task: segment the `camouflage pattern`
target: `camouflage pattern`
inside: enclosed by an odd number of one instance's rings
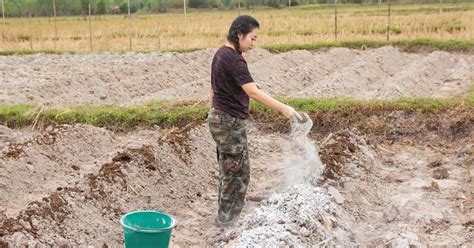
[[[212,108],[209,112],[208,119],[209,129],[217,145],[217,159],[220,167],[219,180],[219,189],[218,202],[219,206],[218,213],[218,218],[220,222],[227,222],[232,221],[235,217],[239,215],[243,208],[245,197],[249,182],[250,170],[249,158],[247,145],[246,126],[245,120],[233,117],[225,112]]]

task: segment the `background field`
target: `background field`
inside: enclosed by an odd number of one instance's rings
[[[224,42],[228,26],[238,13],[236,10],[188,10],[186,21],[183,14],[175,10],[162,14],[132,14],[132,51],[172,50],[186,50],[219,46]],[[468,41],[474,39],[474,3],[448,3],[444,4],[397,4],[392,6],[391,27],[390,39],[395,41],[421,38]],[[335,41],[334,28],[334,9],[332,5],[315,4],[282,9],[258,8],[254,10],[242,9],[241,13],[255,16],[261,23],[261,34],[258,40],[258,45],[263,47],[281,44],[298,45]],[[57,20],[57,38],[56,38],[54,18],[41,17],[35,18],[6,18],[5,40],[2,44],[0,51],[42,50],[85,52],[90,51],[89,23],[79,16],[71,17],[59,16]],[[362,5],[346,4],[338,6],[338,41],[366,40],[371,41],[385,41],[387,37],[387,3],[379,5]],[[93,51],[129,51],[129,43],[128,20],[125,15],[107,15],[99,18],[95,16],[91,19]],[[160,26],[160,36],[157,31],[158,22]]]

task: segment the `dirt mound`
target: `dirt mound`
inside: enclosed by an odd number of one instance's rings
[[[121,104],[142,103],[152,99],[206,99],[210,80],[210,65],[215,49],[209,49],[188,53],[113,54],[73,55],[50,55],[40,54],[28,56],[0,56],[0,74],[2,74],[0,94],[6,96],[0,100],[3,104],[32,103],[47,105],[66,105],[107,104],[116,103]],[[473,55],[452,54],[445,52],[435,52],[427,54],[412,54],[401,52],[391,46],[365,51],[352,50],[345,48],[333,48],[326,52],[293,51],[280,54],[272,54],[262,49],[255,49],[247,55],[250,70],[256,82],[266,91],[274,95],[290,97],[349,97],[361,99],[386,98],[395,98],[403,96],[434,97],[450,97],[461,93],[472,85],[474,77],[474,59]]]

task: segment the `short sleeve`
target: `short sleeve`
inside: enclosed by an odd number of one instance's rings
[[[241,86],[245,84],[254,82],[254,81],[249,71],[246,61],[242,58],[240,58],[233,60],[229,65],[229,70],[237,85]]]

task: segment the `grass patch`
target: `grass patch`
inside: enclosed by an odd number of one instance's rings
[[[178,48],[174,49],[166,49],[162,51],[166,52],[170,52],[185,53],[197,51],[206,49],[204,48]]]
[[[20,34],[17,36],[17,40],[21,42],[30,41],[32,39],[31,35],[27,34]]]
[[[344,47],[356,49],[377,48],[389,45],[400,47],[404,50],[409,52],[441,50],[448,51],[463,51],[465,52],[471,50],[474,46],[474,40],[441,40],[426,38],[418,38],[420,39],[406,40],[385,41],[367,40],[337,41],[329,41],[299,45],[297,44],[282,44],[263,46],[262,47],[272,52],[277,53],[285,52],[293,50],[312,50],[312,51],[336,47]]]
[[[0,124],[12,127],[18,127],[32,125],[36,122],[44,124],[54,123],[59,124],[75,124],[80,123],[120,130],[130,129],[137,126],[152,126],[156,125],[164,127],[177,126],[183,126],[192,123],[205,120],[209,108],[207,103],[190,101],[184,102],[152,101],[144,105],[123,107],[111,105],[72,107],[74,108],[54,108],[42,109],[38,106],[26,104],[14,105],[0,105]],[[281,101],[292,106],[298,111],[310,113],[333,111],[341,111],[348,116],[358,111],[363,111],[368,113],[399,110],[408,111],[418,111],[424,113],[435,113],[459,106],[474,108],[474,95],[461,98],[447,99],[415,98],[404,98],[393,100],[374,100],[368,101],[349,99],[318,99],[314,98],[300,99],[288,99],[280,98]],[[250,110],[253,116],[264,122],[268,121],[285,120],[282,115],[256,102],[252,101],[250,105]]]
[[[59,51],[47,49],[45,50],[24,50],[6,51],[0,51],[0,56],[4,56],[21,55],[31,55],[40,53],[58,55],[64,54],[66,53],[71,54],[75,54],[78,52],[72,51]]]
[[[82,123],[102,127],[108,127],[120,129],[126,129],[138,126],[152,126],[156,125],[163,126],[182,126],[192,122],[204,120],[208,109],[204,104],[187,103],[157,102],[153,102],[144,106],[138,106],[122,107],[110,105],[94,106],[84,106],[65,109],[56,108],[44,109],[34,105],[22,105],[0,106],[0,123],[12,127],[32,125],[36,120],[47,123],[66,124],[71,124]]]
[[[423,113],[435,113],[457,106],[461,105],[467,102],[470,108],[474,107],[473,97],[469,97],[465,98],[445,99],[419,98],[401,98],[393,100],[372,100],[368,101],[364,100],[346,99],[319,99],[315,98],[299,99],[284,99],[280,98],[279,100],[293,107],[298,111],[310,113],[332,111],[336,110],[352,112],[358,109],[370,109],[374,111],[390,111],[394,110],[415,111],[419,111]],[[256,102],[251,102],[251,111],[255,114],[273,117],[278,117],[280,114]]]
[[[296,50],[305,50],[316,51],[336,47],[344,47],[364,50],[368,48],[377,48],[389,45],[399,47],[403,50],[409,52],[426,52],[440,50],[454,52],[470,52],[474,50],[474,40],[441,40],[426,38],[418,38],[420,39],[408,40],[385,41],[375,40],[359,40],[337,41],[327,41],[315,43],[303,44],[281,44],[262,46],[260,47],[275,53],[281,53]],[[67,53],[72,54],[78,54],[77,52],[71,51],[38,50],[37,50],[21,50],[17,51],[0,51],[0,56],[23,55],[30,55],[39,53],[52,54],[58,55]],[[185,53],[197,51],[205,49],[196,47],[194,48],[166,49],[161,52],[170,52]],[[155,50],[143,50],[135,52],[139,53],[146,53],[155,52]],[[125,54],[127,51],[123,51]]]

